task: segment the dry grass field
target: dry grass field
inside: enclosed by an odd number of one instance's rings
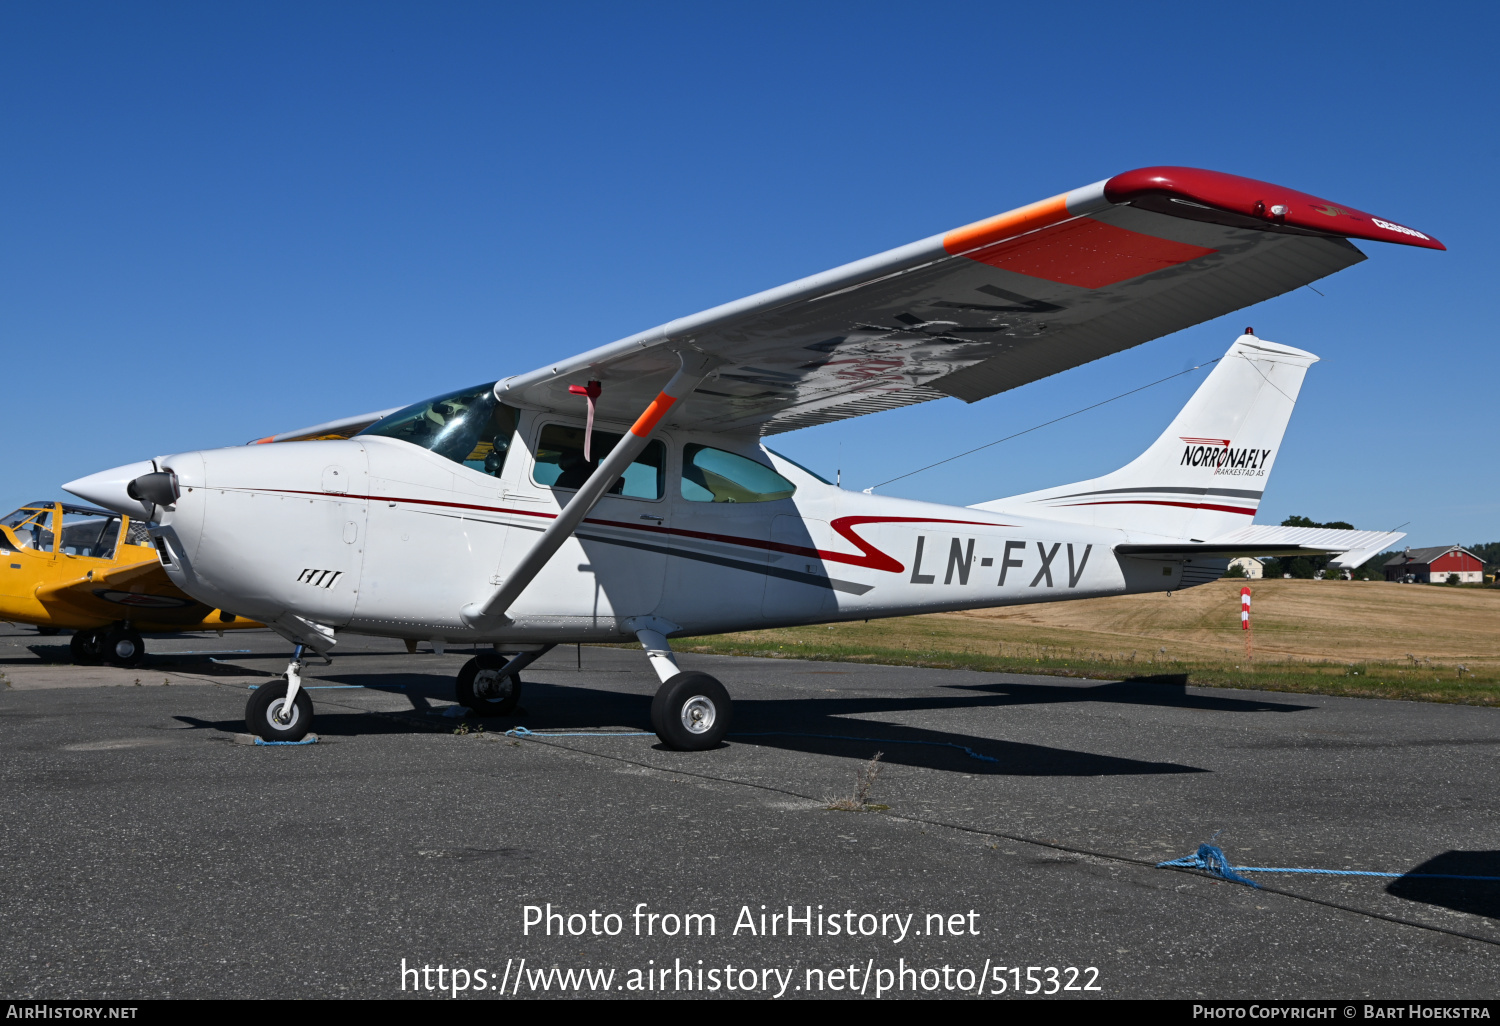
[[[1108,598],[716,636],[683,641],[687,650],[1036,672],[1117,678],[1149,678],[1206,685],[1500,705],[1500,589],[1337,581],[1228,579],[1177,593]],[[1252,632],[1239,627],[1240,587],[1249,584],[1253,593]]]
[[[1157,643],[1173,659],[1243,661],[1246,633],[1240,627],[1240,587],[1252,587],[1252,653],[1257,660],[1353,663],[1429,661],[1436,666],[1500,670],[1500,590],[1365,582],[1299,580],[1225,580],[1169,595],[1116,597],[947,614],[994,624],[1012,637],[1028,633],[1081,649],[1121,652]]]

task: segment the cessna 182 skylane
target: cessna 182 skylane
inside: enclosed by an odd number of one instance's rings
[[[729,728],[730,699],[718,680],[677,667],[668,637],[1189,587],[1220,577],[1232,555],[1338,553],[1336,565],[1357,565],[1401,534],[1253,526],[1252,521],[1312,354],[1242,334],[1155,444],[1126,467],[1100,478],[961,508],[846,491],[760,445],[766,435],[950,396],[971,402],[1283,293],[1365,259],[1349,238],[1445,248],[1417,230],[1281,187],[1216,172],[1169,167],[1138,170],[672,322],[554,364],[408,406],[261,440],[280,443],[186,452],[97,474],[64,487],[100,505],[159,522],[153,533],[163,567],[181,589],[204,603],[266,622],[295,646],[285,682],[258,688],[246,708],[249,730],[269,740],[298,740],[310,730],[313,707],[299,680],[305,648],[327,656],[342,633],[494,645],[458,674],[458,699],[481,714],[514,710],[524,667],[558,642],[639,640],[662,683],[652,705],[653,727],[667,746],[692,750],[716,746]]]

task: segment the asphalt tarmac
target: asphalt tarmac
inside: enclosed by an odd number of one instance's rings
[[[452,680],[468,652],[407,654],[398,643],[347,638],[331,666],[310,668],[319,743],[289,748],[247,745],[242,713],[249,687],[281,672],[287,646],[267,632],[148,639],[151,660],[138,670],[68,666],[66,639],[0,625],[0,997],[32,999],[429,996],[463,1000],[552,996],[803,997],[1014,996],[1232,998],[1494,998],[1500,995],[1500,883],[1411,878],[1262,875],[1263,890],[1155,866],[1214,838],[1235,864],[1500,876],[1500,709],[862,665],[684,655],[683,666],[716,674],[736,699],[733,734],[720,750],[671,753],[645,732],[655,680],[639,651],[558,648],[530,668],[519,715],[487,722],[454,715]],[[868,801],[887,810],[829,811],[876,751],[884,752]]]

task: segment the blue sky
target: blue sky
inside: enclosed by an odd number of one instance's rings
[[[247,439],[516,373],[679,316],[1139,166],[1184,163],[1269,180],[1410,224],[1445,241],[1447,254],[1362,242],[1369,261],[1306,289],[969,407],[954,399],[776,437],[771,446],[857,489],[1220,355],[1241,328],[1318,353],[1259,517],[1273,523],[1292,513],[1386,529],[1408,521],[1413,545],[1500,540],[1500,486],[1495,475],[1497,356],[1492,305],[1497,73],[1488,50],[1500,21],[1491,5],[921,4],[27,3],[0,6],[0,190],[0,312],[10,432],[0,464],[4,506],[59,493],[61,481],[140,458]],[[1202,371],[883,490],[963,504],[1092,476],[1123,464],[1151,442],[1202,377]]]

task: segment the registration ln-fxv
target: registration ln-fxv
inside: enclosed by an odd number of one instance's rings
[[[1243,333],[1157,441],[1123,469],[1096,479],[961,507],[846,491],[763,446],[764,436],[950,396],[973,402],[1291,290],[1365,259],[1349,238],[1443,249],[1423,232],[1280,186],[1193,168],[1149,168],[1125,174],[660,326],[559,362],[384,413],[350,418],[236,447],[186,452],[100,473],[65,486],[85,499],[155,521],[154,542],[170,579],[198,601],[267,623],[296,646],[284,681],[256,689],[246,712],[250,730],[269,740],[302,738],[314,713],[299,676],[306,648],[326,656],[344,633],[494,646],[458,674],[458,699],[482,715],[513,711],[525,667],[556,643],[638,640],[662,682],[650,714],[663,743],[684,750],[716,746],[728,728],[731,701],[718,680],[677,667],[668,639],[698,634],[1173,589],[1217,579],[1234,555],[1321,552],[1356,565],[1400,535],[1254,526],[1252,521],[1312,354]]]

